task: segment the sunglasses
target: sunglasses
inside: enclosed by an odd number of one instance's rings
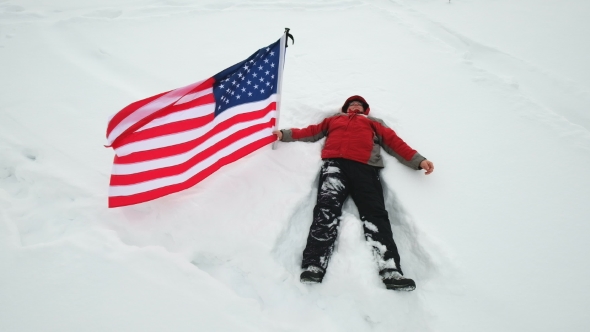
[[[352,101],[354,102],[349,103],[348,107],[349,105],[349,107],[352,106],[363,106],[363,103],[356,101]]]

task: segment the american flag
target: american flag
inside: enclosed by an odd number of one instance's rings
[[[284,36],[276,42],[257,51],[245,60],[234,65],[205,80],[132,103],[117,113],[110,119],[107,130],[107,141],[116,153],[109,187],[109,207],[119,207],[148,201],[192,187],[222,167],[239,159],[266,145],[274,142],[276,137],[271,133],[275,125],[280,95],[279,87],[284,62],[285,40]]]

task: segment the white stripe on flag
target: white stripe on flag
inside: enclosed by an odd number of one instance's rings
[[[160,118],[155,119],[150,122],[137,131],[138,132],[148,129],[175,122],[186,120],[193,119],[205,116],[214,113],[215,104],[210,103],[191,108],[183,111],[179,111]]]
[[[176,104],[177,105],[183,104],[194,100],[200,97],[204,96],[208,94],[212,94],[213,92],[213,88],[209,88],[207,89],[188,94],[180,99]]]

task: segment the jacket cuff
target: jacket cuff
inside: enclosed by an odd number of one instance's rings
[[[279,131],[283,132],[282,133],[282,136],[281,141],[284,142],[292,142],[294,141],[292,137],[292,130],[290,129],[283,129]]]
[[[416,152],[412,158],[408,163],[410,167],[416,170],[420,170],[422,169],[420,166],[421,162],[427,159],[421,155],[417,152]]]

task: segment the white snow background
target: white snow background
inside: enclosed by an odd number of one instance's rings
[[[445,0],[198,0],[0,0],[0,331],[590,331],[590,176],[586,168],[590,165],[590,2],[585,0]],[[407,168],[388,155],[383,175],[390,217],[406,275],[417,280],[417,290],[408,293],[386,290],[380,280],[353,203],[346,204],[336,249],[323,284],[310,286],[299,284],[300,260],[311,219],[322,143],[279,143],[277,151],[266,147],[226,167],[193,188],[146,204],[108,210],[107,194],[113,151],[104,147],[107,118],[129,103],[209,77],[278,39],[287,26],[296,38],[286,55],[280,127],[305,127],[337,111],[348,95],[361,94],[371,103],[372,115],[381,118],[409,144],[435,163],[436,171],[430,176]]]

